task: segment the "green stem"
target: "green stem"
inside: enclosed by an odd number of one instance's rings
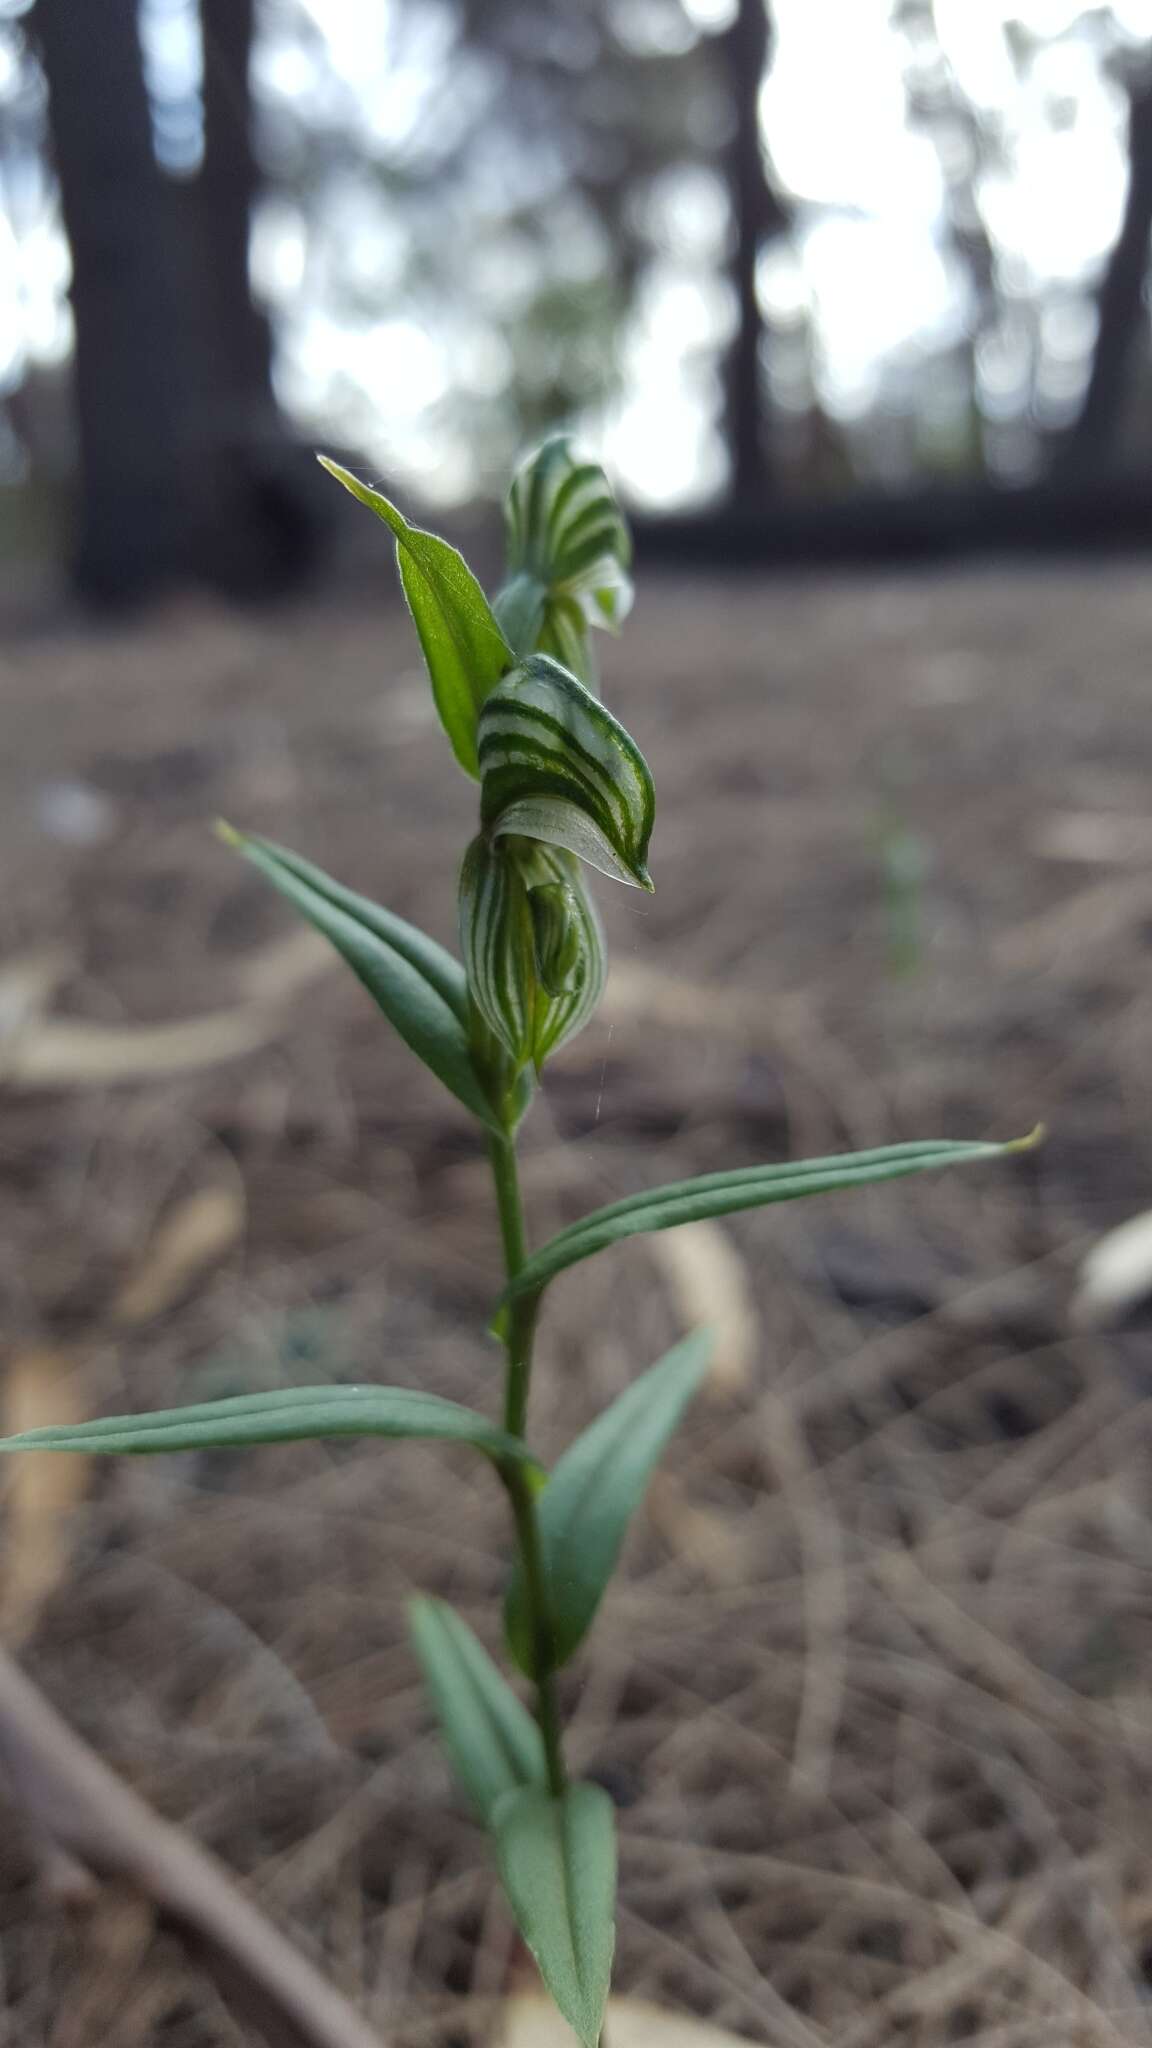
[[[521,1557],[536,1685],[536,1716],[543,1743],[550,1791],[554,1797],[561,1798],[567,1785],[553,1672],[554,1643],[533,1490],[520,1466],[506,1468],[504,1476],[511,1500]]]
[[[521,1466],[510,1464],[500,1467],[512,1506],[522,1567],[536,1689],[536,1716],[543,1740],[550,1790],[555,1798],[564,1795],[566,1778],[553,1673],[554,1639],[534,1491]],[[509,1435],[523,1439],[526,1427],[537,1301],[534,1297],[510,1307],[504,1339],[506,1354],[504,1426]],[[512,1281],[528,1257],[514,1136],[489,1137],[489,1152],[501,1229],[506,1277]]]
[[[526,1260],[527,1250],[514,1135],[489,1133],[488,1142],[500,1222],[506,1271],[509,1279],[516,1277]]]
[[[535,1296],[510,1305],[505,1340],[507,1359],[504,1424],[507,1434],[523,1437],[526,1427],[537,1303]],[[514,1137],[489,1137],[489,1151],[500,1221],[507,1279],[513,1280],[526,1262],[527,1250]]]
[[[506,1343],[507,1364],[504,1427],[509,1435],[524,1436],[526,1429],[537,1301],[533,1298],[518,1301],[510,1307]]]

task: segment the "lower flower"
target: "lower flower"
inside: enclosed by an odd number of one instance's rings
[[[536,1068],[586,1023],[602,994],[606,965],[602,927],[575,857],[563,849],[512,834],[493,839],[482,833],[469,846],[461,869],[459,899],[461,944],[471,997],[482,1019],[518,1069],[530,1063]]]

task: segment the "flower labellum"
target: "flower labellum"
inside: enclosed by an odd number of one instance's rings
[[[542,987],[552,997],[579,990],[584,980],[585,965],[581,954],[579,912],[574,892],[567,883],[549,881],[530,888],[528,901],[532,920],[536,971]]]

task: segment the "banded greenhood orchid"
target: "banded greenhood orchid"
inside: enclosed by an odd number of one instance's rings
[[[515,477],[508,504],[508,582],[492,604],[462,557],[442,539],[414,525],[378,491],[331,461],[325,467],[388,528],[440,718],[459,764],[479,786],[479,816],[459,874],[460,961],[429,934],[280,845],[224,828],[224,836],[345,960],[398,1037],[475,1122],[488,1154],[503,1257],[503,1287],[492,1329],[505,1351],[499,1418],[418,1388],[377,1383],[270,1387],[181,1408],[38,1429],[0,1440],[0,1453],[147,1454],[360,1437],[435,1442],[479,1454],[507,1498],[515,1550],[505,1609],[505,1650],[534,1693],[531,1711],[465,1619],[438,1601],[417,1600],[411,1614],[413,1643],[451,1760],[491,1838],[511,1911],[559,2010],[584,2048],[602,2048],[615,1926],[616,1857],[613,1803],[603,1787],[571,1777],[554,1676],[585,1641],[658,1461],[709,1366],[708,1337],[697,1331],[628,1385],[545,1472],[528,1444],[534,1332],[544,1295],[559,1275],[630,1237],[1011,1153],[1037,1141],[902,1141],[860,1153],[750,1165],[641,1189],[578,1218],[534,1247],[521,1196],[515,1139],[544,1061],[589,1019],[605,982],[605,945],[583,863],[645,890],[654,805],[652,777],[634,742],[594,694],[589,627],[618,625],[630,603],[628,534],[599,468],[577,462],[562,436],[545,443]]]
[[[538,652],[554,656],[593,690],[596,685],[596,667],[588,637],[589,626],[618,631],[632,604],[631,541],[627,525],[600,465],[576,460],[567,435],[552,436],[522,464],[512,483],[505,510],[509,579],[493,606],[505,637],[518,655]]]
[[[547,1056],[577,1033],[589,1019],[602,993],[606,969],[605,945],[599,918],[574,857],[563,849],[515,837],[490,840],[482,833],[471,844],[464,858],[460,883],[460,935],[471,997],[483,1019],[518,1069],[530,1061],[538,1072]]]
[[[625,729],[569,671],[545,655],[529,657],[496,684],[481,709],[477,733],[481,786],[481,824],[491,839],[510,833],[566,849],[613,879],[649,890],[653,887],[645,864],[654,815],[654,786],[645,759]]]

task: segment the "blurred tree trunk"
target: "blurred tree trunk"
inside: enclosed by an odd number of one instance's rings
[[[757,263],[764,242],[787,226],[787,216],[769,181],[760,129],[759,100],[771,53],[773,32],[766,0],[739,0],[732,23],[720,38],[732,120],[732,131],[725,164],[732,217],[732,239],[729,273],[737,304],[737,324],[723,369],[725,434],[730,458],[729,498],[742,504],[767,497],[773,486],[773,466],[763,357],[765,332],[756,286]]]
[[[71,300],[75,325],[75,391],[82,472],[73,573],[82,592],[98,602],[131,602],[178,572],[183,562],[185,531],[179,461],[188,388],[165,189],[154,153],[134,0],[36,0],[32,23],[48,84],[51,133],[72,260]]]
[[[1121,226],[1097,294],[1099,324],[1088,383],[1080,412],[1058,451],[1055,466],[1063,473],[1079,473],[1105,464],[1114,455],[1132,383],[1138,346],[1146,324],[1144,293],[1152,232],[1152,76],[1129,85],[1128,138],[1129,180]]]
[[[938,20],[938,0],[898,0],[891,17],[894,30],[905,40],[904,81],[909,118],[933,145],[943,185],[947,240],[965,268],[972,300],[962,335],[950,353],[964,378],[968,399],[971,467],[986,473],[990,436],[997,428],[980,410],[978,364],[984,338],[995,328],[1003,311],[994,245],[981,199],[992,179],[1010,174],[1002,120],[972,100],[952,66]]]
[[[51,129],[73,271],[72,300],[76,332],[75,383],[81,469],[74,576],[81,593],[95,601],[130,603],[167,581],[196,575],[240,598],[273,595],[296,586],[314,567],[325,525],[325,509],[312,462],[292,439],[274,403],[268,325],[252,300],[249,283],[249,223],[260,180],[251,141],[250,62],[255,0],[203,0],[205,158],[196,179],[174,182],[157,165],[138,29],[138,0],[36,0],[33,21],[49,89]]]
[[[193,560],[198,571],[213,584],[240,598],[272,596],[295,587],[315,568],[325,525],[321,482],[309,455],[299,447],[276,405],[273,383],[270,325],[252,297],[249,262],[252,215],[262,181],[254,146],[250,67],[256,20],[255,0],[200,0],[203,59],[204,158],[198,175],[183,191],[172,191],[187,224],[189,316],[196,335],[196,427],[193,470]]]
[[[217,399],[259,414],[276,414],[271,379],[271,343],[267,321],[252,300],[249,275],[250,225],[261,182],[252,144],[251,55],[254,30],[255,0],[200,0],[204,60],[203,85],[204,158],[195,186],[205,261],[205,278],[214,342],[210,369]]]

